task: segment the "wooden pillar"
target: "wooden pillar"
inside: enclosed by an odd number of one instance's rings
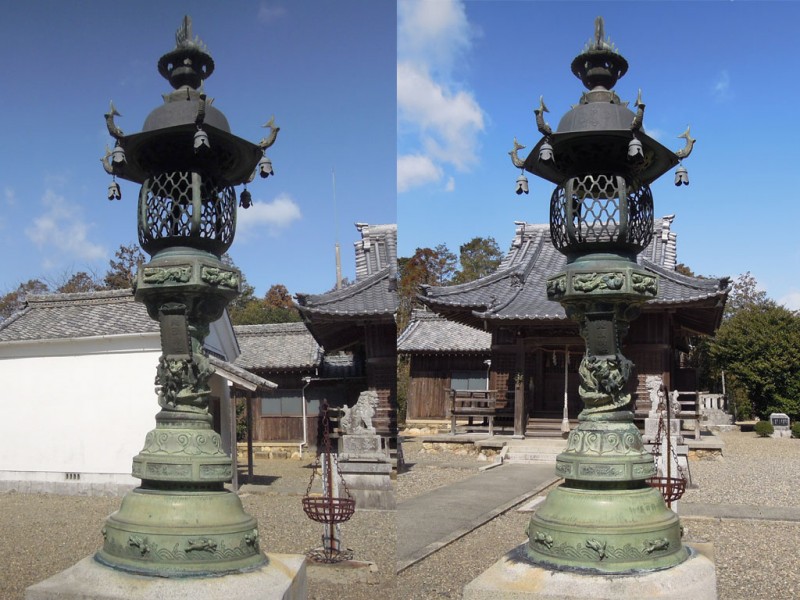
[[[542,407],[544,404],[544,354],[543,349],[540,347],[536,349],[535,356],[535,371],[534,406]]]
[[[373,423],[379,435],[390,437],[390,443],[393,447],[397,434],[397,410],[396,381],[397,377],[396,328],[393,321],[389,323],[367,324],[365,328],[365,351],[367,383],[368,388],[378,391],[379,403]]]
[[[524,391],[525,387],[524,375],[525,373],[525,355],[524,338],[518,337],[516,343],[516,364],[514,396],[514,437],[519,439],[525,437],[525,432],[527,424],[527,414]]]
[[[251,394],[247,394],[245,398],[246,408],[246,424],[247,446],[247,454],[248,472],[247,483],[252,483],[253,479],[253,408],[252,404],[254,400]]]

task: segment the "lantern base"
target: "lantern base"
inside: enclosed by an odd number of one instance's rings
[[[213,491],[177,491],[148,489],[139,487],[124,496],[120,509],[109,517],[103,529],[104,546],[95,556],[97,561],[112,568],[140,575],[164,577],[204,577],[243,572],[262,567],[267,560],[260,550],[256,519],[245,513],[238,495],[225,490]]]
[[[551,492],[530,521],[528,531],[527,557],[535,564],[552,569],[580,570],[586,572],[619,574],[662,569],[675,566],[688,559],[688,551],[681,543],[681,530],[678,516],[667,508],[659,491],[641,482],[624,485],[586,483],[573,488],[568,481]]]
[[[85,558],[71,567],[26,589],[25,594],[26,600],[126,600],[176,599],[197,598],[212,600],[299,600],[307,598],[306,560],[302,555],[268,554],[265,559],[267,564],[249,572],[221,577],[169,579],[161,577],[143,577],[109,568],[99,563],[92,557]]]
[[[688,559],[671,569],[652,572],[638,572],[627,575],[610,577],[602,574],[585,574],[572,571],[552,570],[530,563],[525,554],[525,545],[517,547],[464,587],[463,600],[582,600],[586,598],[601,600],[638,600],[642,598],[653,600],[717,600],[716,575],[713,548],[712,544],[691,544]]]

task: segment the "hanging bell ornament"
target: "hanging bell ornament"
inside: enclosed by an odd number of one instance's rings
[[[121,145],[117,144],[114,148],[111,153],[111,161],[113,167],[118,167],[124,164],[126,160],[125,152]]]
[[[112,182],[108,187],[108,200],[121,200],[121,191],[120,187],[116,181],[112,181]]]
[[[519,195],[523,194],[528,194],[529,192],[528,180],[524,174],[521,174],[516,181],[517,185],[516,190],[516,194]]]
[[[675,186],[685,185],[689,185],[688,171],[681,163],[675,172]]]
[[[263,158],[259,161],[258,166],[259,173],[262,178],[266,178],[274,174],[271,160],[267,157],[263,155]]]
[[[202,129],[198,129],[194,136],[194,149],[195,153],[204,152],[210,149],[210,144],[209,139],[207,135]]]
[[[240,195],[240,199],[239,206],[244,209],[249,208],[252,204],[252,198],[250,192],[245,188]]]
[[[545,164],[554,164],[554,158],[553,147],[549,142],[545,141],[541,146],[539,152],[539,161]]]
[[[636,164],[641,164],[644,160],[643,147],[641,142],[634,136],[632,140],[629,142],[628,149],[628,158],[629,162]]]

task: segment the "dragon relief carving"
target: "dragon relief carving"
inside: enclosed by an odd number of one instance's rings
[[[589,293],[598,290],[607,290],[616,291],[621,289],[624,283],[625,278],[623,273],[584,273],[574,275],[572,281],[572,286],[575,291]]]
[[[655,277],[638,273],[631,273],[631,285],[633,290],[642,294],[648,294],[654,296],[657,294],[657,281]]]
[[[629,393],[622,393],[631,371],[632,362],[620,354],[615,357],[609,357],[585,356],[578,367],[581,378],[579,393],[586,407],[584,412],[588,413],[611,411],[628,405],[632,399]]]
[[[203,267],[201,274],[201,279],[207,283],[212,285],[216,285],[233,289],[237,289],[239,284],[239,277],[238,273],[212,267]]]
[[[169,282],[184,283],[188,282],[191,278],[192,270],[192,266],[175,266],[177,267],[159,268],[144,268],[142,272],[142,279],[144,283],[153,284],[160,284]]]
[[[548,298],[558,297],[564,295],[566,292],[566,276],[561,276],[550,279],[547,279],[546,286]]]
[[[163,409],[189,412],[207,412],[207,399],[210,394],[208,381],[214,371],[207,358],[202,354],[194,353],[191,359],[177,359],[161,356],[159,360],[155,381],[159,404]]]

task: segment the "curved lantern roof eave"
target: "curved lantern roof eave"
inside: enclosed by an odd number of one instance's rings
[[[585,167],[581,167],[580,163],[566,168],[559,164],[559,157],[570,156],[581,144],[619,146],[618,152],[612,153],[624,159],[615,161],[619,165],[616,169],[613,159],[609,160],[608,171],[634,172],[641,183],[650,184],[679,163],[680,159],[676,154],[642,131],[636,132],[636,137],[642,144],[645,159],[638,168],[630,163],[623,163],[632,134],[631,129],[586,129],[576,131],[558,132],[542,137],[526,158],[523,168],[527,171],[557,185],[561,184],[568,178],[586,172]],[[540,149],[545,142],[549,142],[553,148],[554,164],[547,164],[539,160]]]
[[[127,158],[124,165],[116,167],[115,175],[124,179],[141,184],[155,173],[153,169],[146,167],[144,158],[153,149],[169,145],[184,144],[191,149],[194,135],[197,131],[196,123],[187,123],[128,135],[120,139],[120,143],[125,149]],[[263,153],[260,146],[207,123],[202,126],[208,136],[210,144],[208,163],[228,165],[219,175],[226,185],[237,185],[249,181]],[[170,165],[164,161],[164,153],[155,150],[160,166],[158,171],[177,170],[195,171],[200,162],[187,159],[185,164],[177,163]],[[192,153],[183,156],[194,158]]]

